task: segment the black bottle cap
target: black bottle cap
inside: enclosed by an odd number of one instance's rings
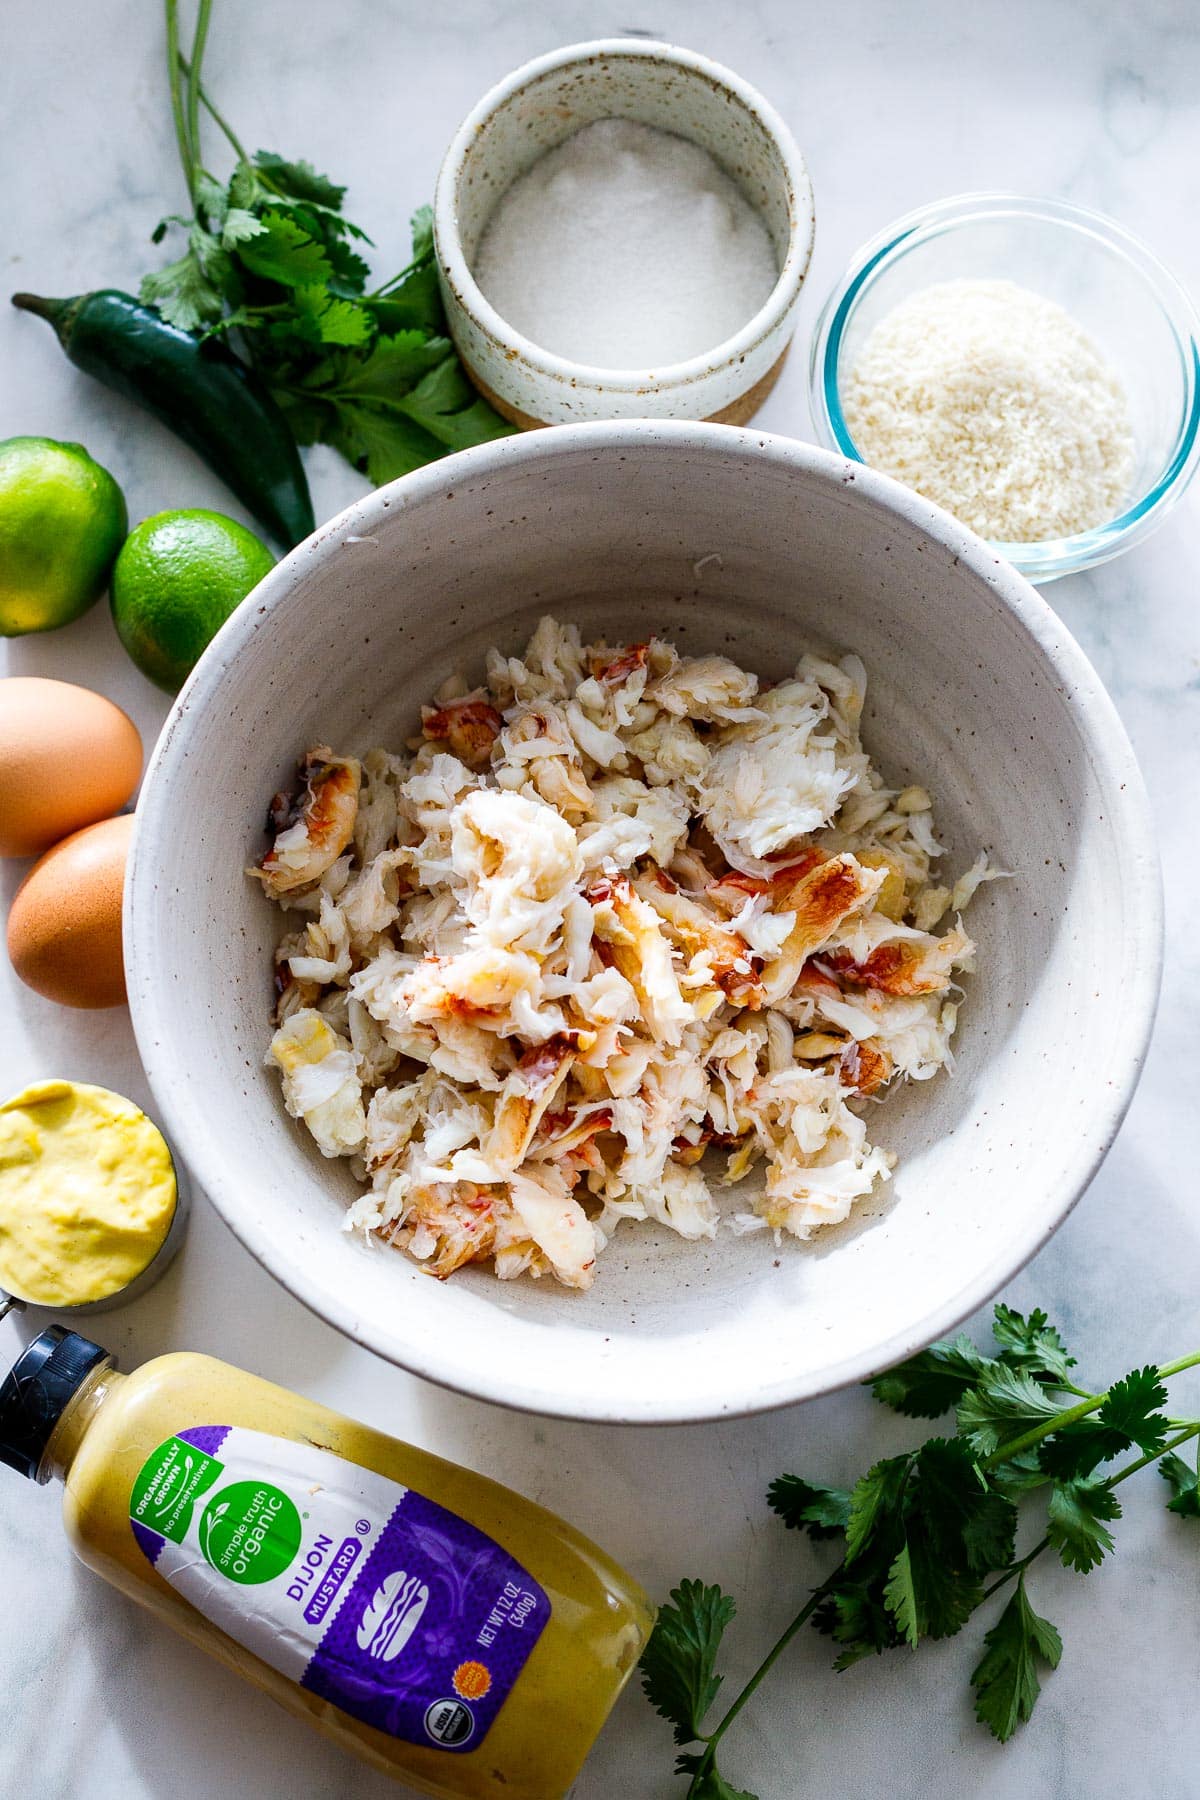
[[[51,1325],[29,1344],[0,1384],[0,1462],[36,1481],[45,1449],[59,1419],[89,1372],[101,1363],[111,1361],[110,1353],[84,1337],[61,1326]]]

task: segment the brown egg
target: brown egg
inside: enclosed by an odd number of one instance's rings
[[[58,843],[35,864],[15,896],[8,918],[7,943],[12,965],[22,981],[42,995],[61,1004],[83,1008],[100,1008],[123,1004],[126,997],[122,953],[121,915],[125,867],[133,823],[132,814],[93,824]]]
[[[125,713],[99,693],[71,684],[39,677],[0,677],[0,856],[37,856],[66,835],[119,812],[135,790],[142,769],[142,744],[137,730]]]

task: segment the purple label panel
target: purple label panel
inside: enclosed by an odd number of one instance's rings
[[[498,1544],[451,1512],[409,1491],[394,1511],[308,1665],[301,1684],[357,1718],[399,1739],[465,1753],[480,1745],[550,1617],[550,1603],[542,1587]],[[349,1564],[337,1578],[339,1587],[350,1572]],[[309,1604],[318,1605],[325,1583]]]

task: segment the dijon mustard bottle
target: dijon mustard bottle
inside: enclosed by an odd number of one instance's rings
[[[342,1747],[423,1792],[453,1800],[562,1800],[637,1661],[653,1623],[652,1607],[636,1582],[574,1528],[504,1487],[217,1360],[191,1353],[169,1354],[122,1375],[106,1350],[54,1325],[32,1342],[0,1385],[0,1460],[38,1482],[62,1481],[64,1523],[73,1548],[86,1565]]]

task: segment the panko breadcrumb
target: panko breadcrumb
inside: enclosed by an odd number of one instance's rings
[[[867,675],[858,657],[802,657],[792,678],[770,687],[722,656],[683,657],[661,639],[630,645],[582,644],[577,628],[544,618],[520,658],[490,652],[483,686],[453,680],[438,693],[403,755],[375,748],[361,762],[317,746],[302,760],[298,790],[272,802],[273,845],[254,873],[292,921],[276,952],[278,1006],[268,1060],[281,1072],[284,1102],[327,1157],[346,1157],[365,1188],[345,1222],[402,1248],[438,1277],[486,1260],[501,1279],[549,1274],[576,1290],[591,1286],[600,1254],[622,1221],[653,1221],[688,1239],[712,1238],[721,1227],[803,1237],[840,1220],[893,1169],[893,1155],[868,1141],[863,1101],[904,1080],[924,1081],[949,1064],[960,989],[974,949],[957,915],[991,874],[984,856],[951,888],[930,875],[941,852],[924,788],[888,789],[859,741]],[[749,1210],[721,1210],[715,1192],[759,1173]]]

